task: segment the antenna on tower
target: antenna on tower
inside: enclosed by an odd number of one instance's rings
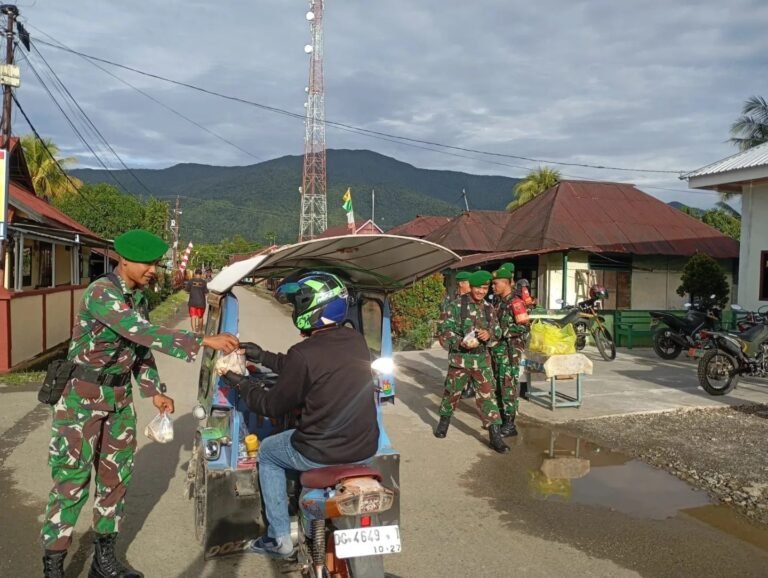
[[[310,0],[310,9],[306,14],[306,18],[310,25],[311,35],[311,43],[303,48],[310,58],[309,77],[309,86],[305,89],[307,93],[305,127],[305,144],[302,185],[300,189],[301,199],[301,211],[299,241],[311,240],[327,229],[327,197],[325,121],[323,69],[323,44],[322,25],[324,13],[324,0]]]

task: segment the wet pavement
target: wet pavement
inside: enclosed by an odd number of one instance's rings
[[[443,379],[412,365],[400,371],[396,403],[385,408],[385,423],[394,445],[401,453],[402,522],[403,553],[386,557],[387,573],[403,577],[471,576],[475,578],[509,576],[764,576],[768,567],[768,530],[752,524],[729,507],[712,504],[707,496],[662,471],[590,442],[530,423],[520,423],[521,434],[509,442],[513,450],[505,456],[491,452],[472,405],[463,401],[445,440],[432,437]],[[194,577],[279,576],[278,572],[259,557],[232,557],[206,563],[193,535],[192,504],[182,496],[191,439],[197,424],[189,413],[195,398],[196,368],[158,356],[158,364],[177,400],[175,443],[162,445],[140,440],[133,486],[129,492],[121,550],[148,577]],[[0,526],[0,577],[40,576],[39,523],[50,481],[45,459],[50,410],[36,403],[34,388],[0,390],[0,493],[3,503]],[[89,561],[89,508],[84,507],[68,563],[67,577],[85,576]],[[281,350],[275,323],[264,323],[243,336]],[[264,320],[268,301],[244,295],[240,297],[243,315]],[[140,431],[153,414],[148,400],[138,400]]]
[[[512,451],[507,461],[493,456],[481,457],[461,479],[468,491],[485,496],[501,514],[506,527],[575,546],[595,557],[610,559],[645,576],[713,576],[717,575],[765,576],[768,562],[768,528],[754,524],[727,506],[714,504],[706,494],[667,473],[615,451],[536,425],[521,425],[519,436],[511,441]]]

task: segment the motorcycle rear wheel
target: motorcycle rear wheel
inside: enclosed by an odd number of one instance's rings
[[[653,341],[653,348],[658,357],[667,360],[672,360],[677,358],[680,354],[682,350],[682,346],[675,342],[665,335],[667,329],[660,329],[654,334]]]
[[[738,383],[739,375],[735,373],[738,368],[738,363],[734,357],[718,349],[714,349],[706,352],[699,362],[697,371],[699,383],[704,390],[711,395],[716,396],[726,395],[735,388]]]
[[[603,327],[598,327],[594,333],[594,337],[596,345],[602,357],[607,361],[613,361],[616,356],[616,347],[611,335],[607,328]]]

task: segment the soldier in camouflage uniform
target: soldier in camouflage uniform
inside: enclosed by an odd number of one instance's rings
[[[461,298],[462,295],[469,294],[471,288],[469,282],[471,275],[470,271],[459,271],[456,275],[456,291],[454,295],[447,293],[441,307],[441,315],[447,308],[451,302]],[[461,397],[463,399],[471,398],[475,396],[475,391],[469,384],[462,390]],[[446,383],[445,387],[447,387],[447,376],[446,379]]]
[[[524,349],[521,337],[527,328],[516,323],[512,305],[514,297],[511,281],[513,274],[508,268],[502,268],[494,272],[493,286],[495,298],[495,307],[502,333],[501,338],[497,344],[491,348],[491,354],[496,385],[495,390],[502,417],[501,434],[505,437],[517,435],[517,430],[514,423],[519,403],[520,350]]]
[[[192,362],[202,344],[228,353],[238,347],[237,339],[230,335],[200,337],[191,332],[163,328],[149,323],[142,288],[154,278],[156,263],[167,251],[167,245],[159,238],[146,231],[129,231],[115,240],[115,248],[120,257],[120,264],[114,273],[93,282],[85,291],[76,319],[67,358],[73,363],[71,377],[54,407],[49,459],[54,484],[49,496],[41,536],[44,547],[44,577],[63,577],[63,562],[72,539],[73,528],[88,497],[91,475],[95,470],[95,497],[93,515],[96,547],[89,578],[121,578],[142,577],[141,573],[125,566],[115,558],[114,546],[124,508],[124,498],[132,475],[136,438],[136,416],[133,404],[131,376],[136,382],[143,397],[150,397],[159,411],[174,412],[174,401],[162,393],[157,369],[151,349]]]
[[[450,304],[441,316],[439,340],[442,346],[449,351],[449,364],[446,386],[439,412],[440,421],[433,434],[440,439],[446,436],[451,417],[460,399],[463,388],[468,384],[474,386],[477,409],[483,423],[489,430],[490,447],[500,453],[508,452],[509,448],[503,441],[500,432],[501,419],[493,390],[494,381],[488,348],[494,345],[501,336],[501,330],[492,307],[485,302],[491,275],[483,270],[472,274],[470,278],[471,292]],[[466,338],[473,330],[476,336],[473,340]]]

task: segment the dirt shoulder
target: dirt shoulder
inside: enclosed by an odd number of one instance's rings
[[[665,470],[697,487],[707,490],[712,496],[735,507],[751,519],[768,525],[768,405],[753,405],[739,407],[693,410],[598,419],[561,424],[558,429],[587,438],[607,447],[618,449]]]

